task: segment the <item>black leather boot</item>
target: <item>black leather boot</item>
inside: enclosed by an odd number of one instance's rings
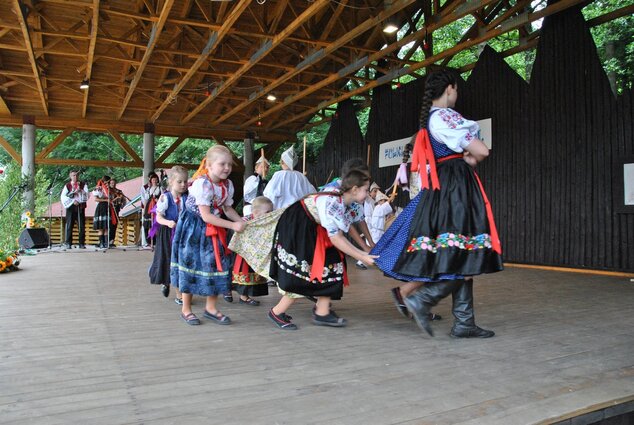
[[[405,298],[404,302],[410,312],[411,312],[419,327],[433,337],[433,330],[430,323],[431,317],[431,308],[439,303],[438,302],[450,294],[454,292],[457,287],[456,281],[441,281],[437,282],[425,283],[421,288]]]
[[[473,280],[469,279],[456,282],[461,282],[452,294],[453,303],[453,307],[452,311],[455,318],[454,324],[449,335],[456,338],[487,338],[492,337],[496,334],[492,331],[483,329],[475,325],[473,305]]]

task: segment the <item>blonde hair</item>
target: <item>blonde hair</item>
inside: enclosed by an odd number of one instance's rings
[[[171,168],[169,172],[169,182],[171,183],[173,179],[177,176],[179,176],[184,177],[186,181],[188,177],[188,170],[182,166],[176,165]]]
[[[194,180],[201,176],[206,174],[207,172],[206,168],[207,164],[211,164],[219,155],[224,154],[228,155],[232,157],[231,151],[227,148],[221,145],[215,145],[209,148],[205,156],[201,161],[198,168],[191,178]]]
[[[270,211],[274,210],[273,209],[273,205],[272,201],[268,198],[264,196],[259,196],[255,198],[254,199],[251,204],[252,208],[252,211],[256,211],[261,212],[266,208]]]
[[[207,152],[205,157],[207,165],[209,165],[215,161],[218,157],[222,155],[226,155],[232,157],[231,151],[227,147],[220,145],[215,145],[210,147]]]

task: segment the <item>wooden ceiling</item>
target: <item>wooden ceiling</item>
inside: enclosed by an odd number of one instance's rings
[[[529,22],[582,2],[575,0],[564,0],[535,12],[529,0],[424,1],[406,0],[101,0],[1,0],[0,5],[0,125],[21,125],[24,116],[34,116],[39,127],[142,132],[145,123],[155,124],[157,134],[240,140],[247,131],[257,132],[262,141],[294,140],[296,132],[325,107],[353,96],[366,96],[371,88],[420,69],[505,32],[519,29],[524,42],[514,50],[533,47],[538,34],[531,33]],[[474,15],[477,23],[456,47],[432,56],[432,31],[466,15]],[[408,42],[425,49],[427,60],[413,63],[408,56],[400,59],[395,54]],[[385,20],[394,18],[399,25],[409,24],[411,29],[401,41],[382,32]],[[372,68],[388,75],[378,80],[368,79]],[[417,30],[412,23],[425,17],[425,27]],[[80,89],[81,80],[90,80],[89,89]]]

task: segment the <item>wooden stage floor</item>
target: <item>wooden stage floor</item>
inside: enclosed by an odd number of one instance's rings
[[[301,329],[291,332],[276,329],[265,315],[280,297],[275,290],[257,308],[219,301],[219,306],[235,323],[223,328],[203,319],[203,325],[191,328],[179,319],[179,306],[161,296],[158,286],[150,286],[146,274],[152,253],[116,250],[105,253],[89,251],[42,254],[24,258],[20,272],[0,275],[0,424],[421,424],[527,424],[556,422],[572,412],[634,399],[634,283],[624,278],[510,268],[501,273],[477,278],[475,288],[477,324],[496,331],[496,337],[486,340],[455,340],[447,336],[451,326],[450,299],[444,300],[436,309],[445,319],[435,323],[436,338],[427,337],[395,311],[388,290],[396,284],[375,270],[360,271],[351,266],[351,285],[343,300],[335,303],[336,312],[349,320],[349,327],[338,329],[310,325],[311,303],[302,299],[290,312]],[[201,316],[204,305],[201,298],[195,300],[194,311]]]

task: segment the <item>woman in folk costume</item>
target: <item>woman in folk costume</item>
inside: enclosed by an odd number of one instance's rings
[[[143,236],[142,244],[145,246],[148,242],[154,245],[155,239],[148,236],[148,234],[155,220],[155,208],[162,191],[160,184],[160,180],[158,176],[155,172],[150,172],[148,175],[148,183],[144,185],[141,190],[141,201],[143,208],[142,222]]]
[[[245,216],[249,216],[252,212],[252,203],[255,198],[263,195],[263,192],[266,186],[270,182],[266,179],[270,166],[270,162],[262,155],[257,161],[255,165],[255,173],[244,181],[243,192],[244,201],[243,214]]]
[[[108,248],[109,238],[108,232],[110,227],[115,227],[118,222],[117,215],[112,202],[113,193],[111,192],[109,183],[111,178],[105,174],[102,179],[99,180],[95,189],[92,194],[97,204],[93,219],[93,227],[97,232],[99,236],[99,243],[98,248]]]
[[[411,171],[420,172],[421,191],[408,205],[385,233],[371,253],[381,255],[375,264],[389,277],[423,285],[404,299],[405,304],[423,330],[432,335],[430,311],[439,301],[451,294],[453,299],[452,311],[455,319],[450,335],[454,337],[492,337],[495,332],[479,328],[475,323],[473,305],[473,283],[471,276],[503,270],[500,243],[489,202],[474,167],[488,156],[488,150],[479,137],[478,123],[466,119],[451,108],[455,105],[458,93],[457,77],[447,69],[427,75],[420,123],[421,129],[415,137]]]
[[[293,169],[297,164],[299,158],[292,147],[282,153],[280,162],[282,170],[276,172],[271,179],[264,190],[263,195],[270,199],[274,205],[274,209],[278,209],[286,207],[310,193],[316,192],[316,189],[302,173]]]

